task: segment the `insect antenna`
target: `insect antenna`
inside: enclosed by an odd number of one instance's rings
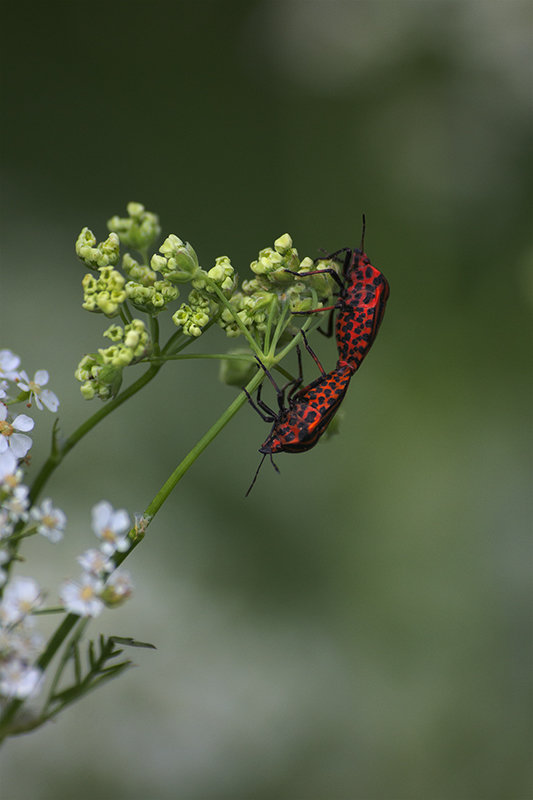
[[[362,215],[362,225],[361,244],[361,248],[360,246],[361,252],[365,253],[364,252],[364,241],[366,226],[366,218],[364,212]]]
[[[255,483],[258,476],[260,470],[266,457],[267,453],[265,453],[262,458],[255,473],[254,477],[244,497],[248,497]],[[269,452],[271,463],[275,470],[278,474],[281,472],[273,460],[272,454]]]
[[[257,477],[265,459],[266,455],[266,453],[265,453],[262,458],[258,466],[253,479],[244,497],[248,497],[256,481]]]

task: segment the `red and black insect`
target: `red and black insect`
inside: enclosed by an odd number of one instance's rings
[[[271,431],[259,450],[263,456],[247,494],[251,491],[265,458],[268,454],[277,471],[271,455],[281,452],[304,452],[314,447],[332,420],[346,393],[353,371],[348,364],[339,362],[332,372],[325,373],[318,359],[309,346],[302,331],[305,345],[315,360],[322,373],[318,378],[303,388],[298,388],[302,382],[301,359],[299,348],[297,347],[300,375],[280,390],[271,374],[263,364],[259,362],[276,391],[278,399],[278,412],[275,411],[262,401],[260,386],[255,400],[245,391],[252,406],[264,421],[273,423]],[[286,392],[290,386],[289,394],[285,397]]]
[[[357,370],[368,352],[376,336],[384,315],[386,303],[389,296],[389,285],[382,272],[372,265],[368,256],[364,251],[365,219],[363,215],[363,225],[361,249],[343,248],[329,255],[326,259],[333,259],[341,253],[345,253],[342,275],[332,268],[317,269],[302,273],[290,272],[300,278],[317,274],[329,273],[341,289],[335,305],[305,312],[305,314],[338,309],[336,324],[336,340],[340,362],[349,364],[353,372]],[[330,317],[329,335],[331,335],[332,317]]]

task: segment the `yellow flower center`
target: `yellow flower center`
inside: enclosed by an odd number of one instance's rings
[[[94,595],[94,591],[92,587],[88,585],[83,587],[80,593],[81,598],[83,601],[87,601],[91,599]]]
[[[5,421],[0,421],[0,434],[6,436],[4,437],[8,437],[11,436],[14,430],[13,426],[9,423]]]

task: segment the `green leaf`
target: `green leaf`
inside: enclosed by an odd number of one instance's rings
[[[111,636],[109,639],[124,646],[138,647],[143,648],[157,649],[156,646],[150,643],[142,642],[136,640],[130,637]]]

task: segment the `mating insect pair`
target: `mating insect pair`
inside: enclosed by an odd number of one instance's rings
[[[291,381],[280,389],[268,369],[258,360],[277,393],[278,411],[271,409],[261,398],[261,386],[259,387],[255,402],[245,388],[249,402],[265,422],[273,423],[271,432],[259,450],[263,455],[247,494],[251,491],[266,455],[270,455],[272,465],[279,472],[272,458],[273,453],[284,452],[303,452],[312,448],[329,425],[346,393],[353,371],[348,364],[339,362],[333,371],[326,373],[307,341],[305,333],[301,331],[305,346],[312,356],[320,369],[321,375],[306,387],[299,389],[303,380],[300,346],[297,346],[299,377]]]
[[[335,332],[338,356],[336,368],[327,374],[301,331],[305,345],[320,369],[321,375],[306,387],[300,388],[302,381],[301,352],[298,347],[299,377],[280,389],[265,366],[259,362],[277,392],[279,411],[275,412],[261,400],[261,387],[259,387],[255,403],[247,392],[250,403],[265,421],[273,423],[271,432],[259,450],[263,456],[247,494],[251,491],[265,457],[269,453],[273,466],[272,454],[279,452],[302,452],[312,448],[329,425],[345,395],[351,378],[367,354],[376,336],[383,317],[389,293],[389,285],[382,273],[372,265],[364,250],[365,219],[363,215],[361,249],[343,248],[327,256],[328,261],[345,252],[342,276],[331,267],[296,273],[290,272],[300,278],[320,274],[330,274],[341,289],[333,306],[298,313],[314,313],[330,311],[330,319],[326,335],[332,335],[333,311],[338,310]]]

